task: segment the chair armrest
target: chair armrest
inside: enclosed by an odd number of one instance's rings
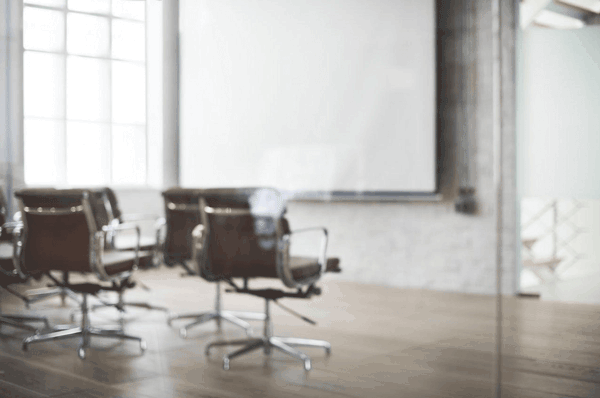
[[[23,224],[21,223],[15,227],[12,232],[13,238],[13,262],[14,272],[24,279],[28,277],[22,269],[21,264],[22,240],[22,236]]]
[[[154,266],[160,266],[164,261],[164,247],[166,236],[166,219],[163,217],[161,217],[156,220],[154,227],[155,229],[155,233],[156,243],[152,255],[152,262]]]
[[[141,232],[138,225],[130,223],[124,223],[122,224],[116,224],[104,226],[101,231],[96,232],[94,238],[91,253],[91,264],[98,277],[102,280],[110,280],[120,278],[120,276],[109,276],[105,270],[105,266],[102,260],[102,256],[104,251],[104,244],[106,240],[106,235],[110,233],[129,231],[135,231],[136,235],[136,239],[134,265],[133,270],[137,269],[139,265],[139,256]]]
[[[282,236],[282,243],[279,248],[278,263],[278,274],[287,287],[291,287],[298,288],[304,285],[311,284],[318,280],[325,271],[327,259],[326,258],[326,254],[328,242],[328,232],[326,228],[322,227],[311,227],[292,231]],[[289,249],[294,235],[317,232],[322,234],[320,247],[317,253],[317,260],[319,267],[319,272],[315,277],[301,281],[297,281],[293,278],[292,271],[290,268],[289,260],[285,261],[289,256]]]
[[[199,224],[192,230],[192,262],[195,268],[197,275],[202,275],[202,269],[205,265],[205,250],[204,252],[206,235],[205,232],[205,225]]]
[[[135,247],[136,255],[139,251],[140,247],[141,231],[140,227],[136,224],[132,223],[122,223],[118,224],[114,224],[105,226],[102,227],[102,232],[106,234],[106,233],[110,233],[116,235],[115,233],[126,231],[135,231],[136,235],[136,245]]]
[[[122,214],[120,217],[123,222],[148,221],[155,221],[162,218],[154,214],[152,214],[132,213],[134,214]]]
[[[0,226],[0,230],[4,230],[9,231],[18,227],[22,227],[23,226],[23,222],[21,221],[13,221],[11,222],[7,222]]]

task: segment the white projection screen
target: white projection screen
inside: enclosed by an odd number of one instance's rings
[[[435,0],[180,0],[180,183],[190,187],[229,187],[272,186],[297,196],[325,193],[354,194],[427,194],[436,192],[436,121]]]

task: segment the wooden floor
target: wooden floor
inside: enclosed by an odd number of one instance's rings
[[[318,326],[312,326],[273,306],[275,334],[325,339],[332,343],[333,351],[329,359],[318,349],[305,351],[313,358],[313,370],[305,374],[300,362],[276,352],[266,358],[261,351],[233,360],[229,371],[222,370],[220,358],[225,351],[216,350],[208,359],[204,354],[204,346],[213,339],[244,337],[240,330],[227,324],[219,334],[213,322],[193,329],[186,340],[179,338],[177,328],[167,326],[163,313],[132,309],[125,317],[126,332],[145,337],[149,348],[142,356],[136,343],[94,339],[85,362],[76,356],[77,340],[68,340],[32,345],[27,353],[21,352],[21,339],[27,335],[5,326],[0,344],[0,397],[59,397],[63,398],[114,397],[246,397],[492,397],[494,392],[494,368],[495,297],[380,287],[340,281],[325,276],[322,285],[324,294],[311,300],[286,300],[288,306],[318,321]],[[600,306],[552,303],[526,299],[506,298],[504,316],[503,397],[600,397]],[[151,290],[135,289],[126,295],[131,299],[142,299],[167,306],[177,312],[209,310],[214,302],[214,286],[195,278],[180,278],[178,270],[162,269],[138,273],[139,277]],[[45,314],[56,324],[68,323],[70,306],[62,307],[58,299],[40,302],[27,312],[18,300],[3,293],[3,311]],[[259,298],[225,293],[224,304],[227,309],[263,310],[263,303]],[[113,309],[105,309],[94,314],[91,321],[96,325],[114,324],[118,317]],[[258,333],[262,326],[257,322],[255,328]]]

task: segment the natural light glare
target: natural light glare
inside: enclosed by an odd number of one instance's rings
[[[110,0],[68,0],[68,7],[70,10],[86,12],[97,13],[106,13],[110,12]]]
[[[108,56],[109,48],[109,20],[107,18],[75,13],[68,13],[67,18],[67,50],[69,54],[74,54],[94,56]]]
[[[24,171],[26,184],[31,185],[52,185],[61,183],[60,178],[64,157],[64,122],[60,121],[46,120],[25,119],[24,124],[24,159],[25,167]]]
[[[145,31],[144,24],[136,22],[115,19],[112,22],[112,57],[119,59],[139,61],[144,61],[145,57]]]
[[[63,12],[30,7],[25,7],[23,11],[23,47],[27,49],[59,52],[64,50],[64,16]]]
[[[145,1],[118,0],[24,0],[18,3],[23,10],[23,103],[25,162],[25,182],[29,185],[54,186],[145,185],[147,172],[146,101],[146,44]]]
[[[28,4],[32,4],[48,6],[55,7],[64,7],[65,3],[65,0],[24,0],[24,3]]]
[[[134,19],[142,21],[145,20],[145,1],[118,0],[112,0],[112,11],[113,15],[118,17]]]
[[[67,118],[73,120],[98,121],[109,121],[110,115],[109,61],[104,60],[78,57],[71,56],[67,58]]]
[[[90,186],[96,186],[108,184],[110,176],[110,161],[109,156],[110,128],[108,124],[102,124],[78,122],[67,122],[67,143],[66,147],[67,171],[67,182],[69,185]]]
[[[112,61],[112,112],[113,122],[118,123],[125,123],[144,124],[146,119],[145,90],[145,70],[144,66],[120,61]]]
[[[25,51],[23,61],[24,77],[24,115],[28,116],[64,118],[65,114],[65,105],[64,107],[65,93],[64,72],[65,64],[64,57],[60,55]]]
[[[128,126],[114,125],[112,135],[112,179],[113,183],[123,185],[143,185],[146,181],[146,139],[145,128],[140,126]]]

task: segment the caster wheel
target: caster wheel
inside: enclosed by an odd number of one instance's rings
[[[180,337],[184,339],[187,337],[187,330],[185,328],[181,328],[179,332]]]
[[[208,356],[206,357],[210,356],[210,348],[208,345],[205,350],[205,356]]]
[[[229,370],[230,368],[230,362],[228,357],[226,356],[224,356],[223,359],[223,369],[225,370]]]
[[[26,352],[27,350],[28,352],[28,345],[25,343],[23,343],[22,346],[22,350]]]
[[[173,317],[169,316],[167,318],[167,324],[170,328],[172,325],[172,318]]]
[[[325,350],[327,356],[331,355],[331,347],[326,347]]]
[[[78,357],[82,360],[84,360],[86,356],[86,353],[84,348],[83,347],[79,347],[77,353],[78,353]]]
[[[146,351],[147,349],[147,344],[145,340],[141,340],[140,343],[140,348],[142,353]]]
[[[305,371],[310,371],[312,367],[311,360],[309,359],[305,359],[304,362],[304,367]]]

